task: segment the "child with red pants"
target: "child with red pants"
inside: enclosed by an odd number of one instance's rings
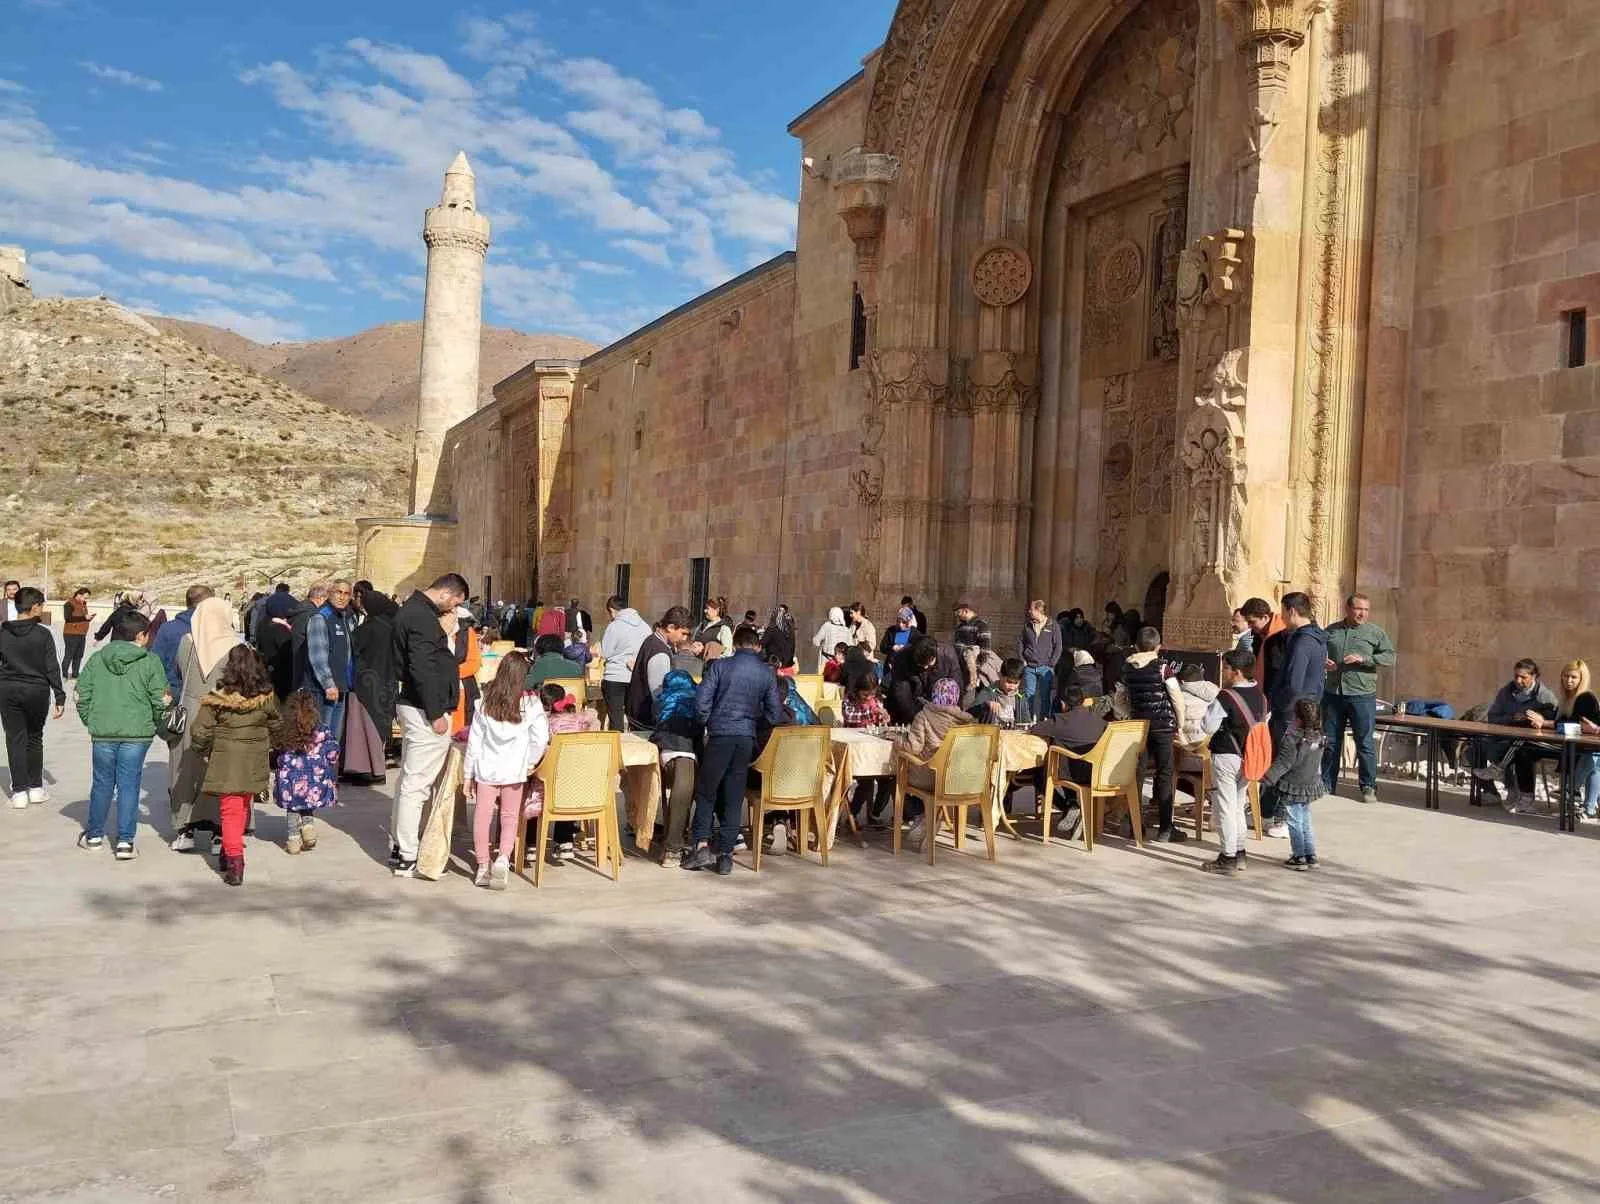
[[[471,721],[463,763],[464,790],[474,804],[475,885],[505,890],[530,778],[549,744],[549,727],[540,699],[524,691],[530,663],[526,655],[514,650],[503,657],[493,680],[487,686]],[[490,831],[496,813],[500,816],[498,857],[490,861]]]
[[[271,676],[264,661],[252,648],[241,644],[229,650],[216,688],[203,697],[191,729],[191,748],[207,760],[202,792],[218,796],[222,831],[221,871],[226,885],[242,885],[244,867],[243,838],[253,796],[265,794],[271,787],[270,758],[279,723],[279,712]]]

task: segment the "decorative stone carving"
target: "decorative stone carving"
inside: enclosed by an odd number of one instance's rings
[[[837,194],[837,209],[856,248],[858,270],[870,274],[877,270],[889,190],[899,171],[899,161],[890,155],[865,151],[858,147],[848,152],[831,171]]]
[[[1034,379],[1033,359],[1009,352],[991,352],[977,358],[967,384],[968,406],[972,412],[992,410],[1016,413],[1033,413],[1037,406],[1039,394]]]
[[[1181,343],[1177,312],[1179,267],[1186,239],[1188,171],[1184,168],[1170,173],[1164,182],[1163,198],[1168,210],[1159,225],[1152,248],[1153,269],[1150,299],[1149,356],[1166,362],[1174,362],[1180,357]]]
[[[1068,134],[1063,168],[1068,184],[1077,189],[1102,170],[1152,153],[1170,139],[1188,143],[1192,107],[1199,6],[1192,0],[1144,0],[1121,22],[1097,59],[1096,84],[1079,96],[1066,120]],[[1136,164],[1127,179],[1141,174]],[[1105,180],[1107,186],[1121,180]]]
[[[1123,240],[1108,250],[1099,263],[1098,282],[1101,296],[1108,304],[1119,305],[1131,299],[1138,291],[1142,281],[1144,262],[1143,250],[1133,240]]]
[[[1319,6],[1318,0],[1224,0],[1225,7],[1232,17],[1240,51],[1245,56],[1248,68],[1253,117],[1262,139],[1277,125],[1279,110],[1288,93],[1293,54],[1305,42],[1309,13]]]
[[[1120,337],[1124,326],[1121,305],[1107,296],[1104,286],[1104,268],[1113,251],[1124,243],[1125,237],[1122,211],[1112,211],[1091,217],[1086,226],[1087,285],[1084,298],[1084,322],[1082,336],[1086,347],[1102,347],[1115,343]]]
[[[1179,258],[1175,288],[1179,319],[1185,325],[1195,329],[1204,322],[1210,305],[1230,306],[1236,300],[1242,287],[1245,264],[1246,236],[1243,231],[1231,228],[1201,236],[1192,247],[1184,251]]]
[[[430,248],[465,249],[481,255],[485,255],[491,242],[488,236],[471,230],[444,228],[446,229],[425,229],[424,234],[425,244]]]
[[[1005,308],[1022,300],[1032,283],[1033,266],[1027,249],[1020,244],[1007,240],[995,240],[985,245],[974,258],[971,271],[973,288],[980,301],[992,307]]]
[[[919,148],[937,107],[934,103],[921,103],[925,91],[935,89],[948,75],[957,56],[970,49],[958,30],[946,29],[951,12],[962,8],[955,0],[906,0],[898,9],[880,54],[867,118],[866,145],[872,149],[903,157]]]

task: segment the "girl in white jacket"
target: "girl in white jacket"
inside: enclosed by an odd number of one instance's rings
[[[477,708],[468,735],[463,770],[465,793],[474,800],[474,849],[477,868],[475,884],[494,890],[506,890],[510,858],[513,854],[529,780],[550,744],[546,712],[537,697],[523,693],[530,662],[526,655],[515,650],[503,657]],[[497,811],[500,817],[498,856],[490,863],[490,823]]]

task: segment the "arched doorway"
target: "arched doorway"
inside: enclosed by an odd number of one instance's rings
[[[1165,608],[1170,578],[1168,572],[1163,571],[1152,578],[1144,596],[1142,613],[1145,623],[1161,630],[1165,617]]]

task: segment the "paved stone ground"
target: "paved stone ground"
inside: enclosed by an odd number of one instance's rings
[[[576,866],[493,895],[457,875],[437,884],[393,880],[384,872],[386,799],[350,790],[317,852],[291,859],[281,851],[282,818],[267,813],[241,890],[222,887],[207,859],[169,853],[147,828],[134,864],[73,848],[88,786],[86,738],[72,718],[50,728],[51,805],[0,814],[0,1199],[98,1201],[887,1201],[906,1204],[1225,1201],[1576,1204],[1600,1200],[1600,931],[1593,920],[1600,849],[1592,837],[1447,801],[1444,813],[1424,813],[1402,786],[1380,807],[1329,799],[1315,810],[1325,869],[1302,876],[1278,868],[1286,844],[1268,841],[1245,878],[1222,883],[1196,871],[1203,847],[1082,850],[1002,841],[999,865],[952,853],[937,864],[844,847],[829,870],[789,857],[724,880],[628,861],[620,886]],[[165,813],[165,767],[153,761],[145,777],[153,812]]]

